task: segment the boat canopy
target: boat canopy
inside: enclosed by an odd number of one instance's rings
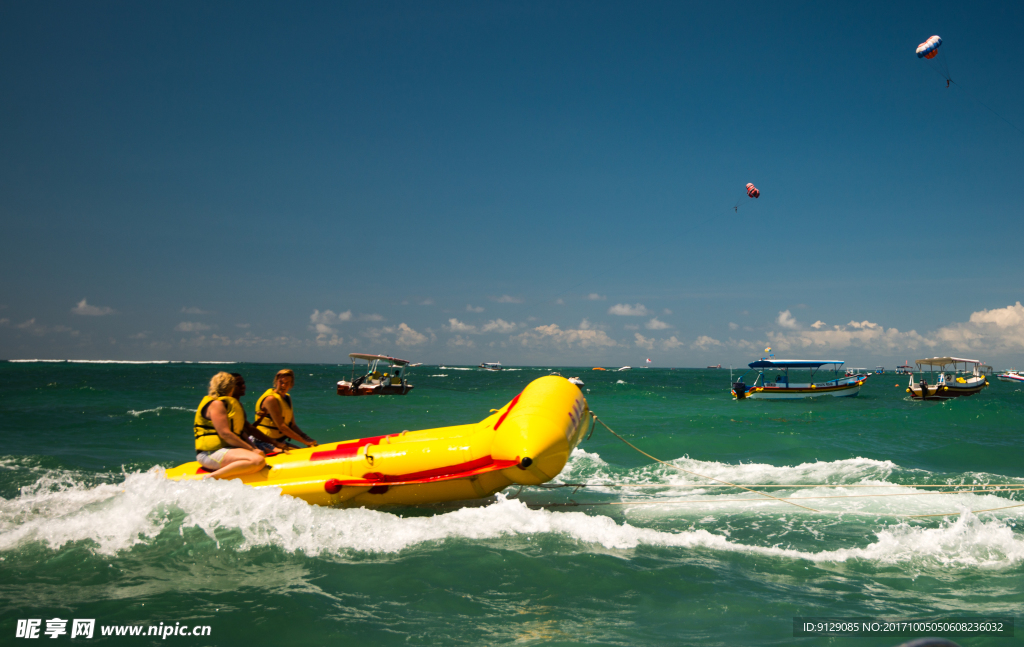
[[[762,359],[749,364],[749,368],[779,368],[783,369],[794,368],[812,368],[816,369],[827,364],[834,364],[838,366],[843,364],[845,360],[799,360],[777,359],[770,360]]]
[[[920,366],[937,366],[942,367],[959,363],[972,364],[978,365],[982,363],[978,360],[950,357],[935,357],[915,360],[915,363]]]
[[[411,362],[407,360],[400,359],[384,355],[379,355],[355,353],[350,353],[349,356],[352,360],[358,359],[368,361],[385,360],[397,365],[407,365]]]

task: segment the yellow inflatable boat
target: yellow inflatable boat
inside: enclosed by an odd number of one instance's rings
[[[315,447],[268,455],[265,469],[240,479],[253,487],[273,487],[313,504],[339,506],[416,505],[487,497],[514,484],[535,485],[548,482],[562,471],[571,452],[594,424],[587,403],[579,388],[560,376],[545,376],[531,382],[521,393],[480,423],[399,433],[326,444]],[[166,471],[171,479],[200,479],[206,472],[198,462],[191,462]]]

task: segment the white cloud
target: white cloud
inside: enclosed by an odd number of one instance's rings
[[[823,350],[841,350],[849,348],[862,348],[875,353],[915,350],[919,348],[930,348],[936,346],[935,333],[924,337],[915,331],[902,332],[895,328],[886,328],[878,324],[866,320],[860,322],[852,321],[845,325],[835,325],[830,329],[823,327],[813,330],[801,330],[790,332],[768,332],[769,344],[779,351],[793,351],[806,349]]]
[[[210,330],[210,326],[206,324],[198,322],[180,322],[174,329],[175,331],[182,332],[198,332]]]
[[[661,321],[654,317],[645,324],[645,327],[650,330],[664,330],[672,327],[668,324]]]
[[[799,329],[799,324],[792,315],[789,309],[780,312],[776,322],[781,327],[789,329]]]
[[[511,333],[517,329],[517,325],[514,323],[507,322],[499,318],[498,319],[492,320],[483,325],[481,329],[482,333],[495,332],[505,334]]]
[[[79,336],[79,331],[66,326],[47,326],[36,323],[36,318],[32,318],[15,326],[18,328],[36,336],[43,336],[52,333],[67,333],[73,337]]]
[[[344,341],[343,337],[339,337],[330,327],[323,324],[316,324],[318,332],[318,334],[315,340],[318,346],[332,347],[341,345]]]
[[[977,352],[1019,352],[1024,350],[1024,307],[1019,301],[1006,307],[978,311],[971,314],[968,322],[952,324],[941,328],[935,333],[935,337],[958,352],[970,351]]]
[[[705,351],[722,346],[722,344],[719,340],[703,335],[697,338],[691,346],[691,348],[699,349]]]
[[[635,341],[635,346],[648,350],[653,350],[654,340],[650,338],[645,337],[638,332],[634,333]]]
[[[455,348],[462,347],[467,348],[471,348],[475,347],[475,342],[472,340],[461,335],[457,335],[447,341],[447,346]]]
[[[146,339],[150,333],[148,331],[144,331],[129,336],[129,339],[133,339],[138,340]]]
[[[10,320],[7,318],[0,318],[0,325],[5,325],[9,324]]]
[[[112,308],[108,307],[95,306],[87,304],[85,297],[75,307],[71,309],[71,312],[78,315],[91,316],[103,316],[116,313]]]
[[[181,313],[189,314],[202,315],[211,314],[211,311],[205,311],[197,307],[184,307],[181,309]]]
[[[817,330],[827,325],[826,323],[820,320],[818,320],[811,324],[811,328]]]
[[[558,298],[555,302],[556,305],[565,305],[564,299],[560,298]]]
[[[669,315],[673,314],[672,310],[668,309],[669,308],[664,308],[663,310],[663,314],[665,315]]]
[[[729,322],[728,326],[730,330],[735,330],[739,329],[739,325],[735,323],[731,322]]]
[[[480,306],[474,306],[467,304],[466,309],[467,312],[480,313],[484,312],[485,308]]]
[[[425,306],[429,306],[434,305],[435,301],[431,298],[427,298],[420,301],[419,305]]]
[[[609,346],[614,346],[618,344],[603,331],[590,328],[569,329],[563,330],[556,323],[537,327],[510,338],[511,341],[527,347],[545,345],[563,345],[571,347],[575,344],[582,348]]]
[[[670,350],[678,348],[684,345],[682,341],[678,340],[675,336],[671,336],[670,338],[661,342],[662,348],[666,350]]]
[[[361,314],[357,317],[359,321],[382,321],[386,318],[378,314]]]
[[[337,332],[336,330],[329,326],[325,324],[321,323],[317,323],[312,326],[314,331],[321,335],[328,334],[333,334]]]
[[[523,298],[519,297],[515,297],[508,295],[501,295],[503,296],[493,299],[499,303],[509,303],[520,304],[524,302]]]
[[[446,328],[451,332],[475,334],[479,333],[476,326],[471,325],[461,322],[456,318],[449,318],[449,324]]]
[[[349,321],[353,318],[352,311],[348,310],[341,313],[336,313],[330,310],[326,310],[322,312],[315,309],[310,318],[311,324],[323,324],[330,325],[345,321]]]
[[[239,323],[234,325],[237,327],[242,329],[246,329],[250,327],[250,323]]]
[[[609,314],[624,316],[646,316],[650,313],[644,305],[638,303],[633,306],[626,304],[618,304],[611,307],[608,311]]]
[[[603,295],[596,293],[590,293],[586,298],[593,301],[602,301],[607,299],[607,297]]]
[[[398,325],[397,332],[397,337],[395,343],[400,346],[412,346],[425,343],[428,339],[426,336],[416,331],[403,322]],[[385,328],[385,332],[395,333],[394,328]]]

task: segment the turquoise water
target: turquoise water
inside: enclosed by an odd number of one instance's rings
[[[1024,600],[1024,508],[970,513],[1014,504],[1019,494],[937,494],[920,487],[901,490],[905,496],[838,496],[894,494],[893,487],[826,489],[818,484],[1024,483],[1021,459],[1024,395],[1018,385],[995,382],[979,396],[943,403],[908,401],[900,376],[872,376],[858,398],[787,402],[731,401],[728,370],[635,370],[621,373],[557,368],[564,375],[581,375],[589,405],[609,425],[643,450],[693,472],[740,484],[793,484],[775,494],[806,498],[815,513],[736,489],[685,487],[708,482],[645,459],[599,427],[574,455],[559,480],[654,486],[572,490],[529,488],[477,503],[422,509],[326,509],[229,482],[171,483],[150,469],[192,460],[190,421],[210,375],[220,368],[244,374],[251,390],[243,401],[249,411],[279,365],[0,363],[0,411],[5,441],[0,466],[0,636],[14,636],[17,618],[95,618],[98,624],[210,624],[210,638],[169,637],[167,643],[239,645],[363,640],[370,645],[505,644],[897,645],[906,638],[793,638],[793,616],[867,616],[897,618],[1015,614]],[[477,421],[551,368],[526,368],[495,373],[454,367],[418,367],[411,376],[416,389],[405,397],[339,398],[333,384],[350,373],[346,366],[296,366],[296,418],[320,442]],[[1006,645],[1014,638],[957,638],[961,645]],[[948,519],[901,516],[962,511]],[[155,639],[106,638],[114,642],[151,642]]]

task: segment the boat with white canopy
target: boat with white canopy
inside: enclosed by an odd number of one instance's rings
[[[868,375],[863,373],[853,375],[839,374],[844,360],[806,360],[763,358],[748,365],[752,370],[738,379],[732,386],[732,396],[737,399],[797,399],[827,396],[838,397],[847,397],[856,396]],[[810,376],[807,382],[790,381],[790,373],[793,369],[810,371]],[[832,368],[824,370],[834,372],[834,378],[818,382],[814,381],[814,376],[824,365]],[[745,384],[745,378],[752,374],[756,376],[751,384]]]
[[[414,388],[407,380],[409,361],[383,355],[379,355],[356,353],[350,353],[349,356],[352,361],[352,381],[341,381],[337,382],[337,394],[344,396],[373,395],[404,395]],[[359,378],[355,376],[357,360],[367,361],[366,371]]]
[[[928,400],[941,400],[974,395],[989,385],[985,372],[991,368],[978,360],[951,357],[935,357],[915,360],[918,372],[923,374],[915,383],[915,376],[911,374],[907,391],[913,399]],[[930,373],[931,383],[923,373]]]

